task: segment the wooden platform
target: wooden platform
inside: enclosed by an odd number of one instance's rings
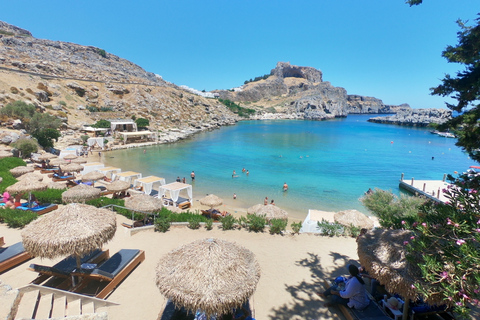
[[[441,180],[416,180],[412,178],[411,180],[400,180],[399,187],[404,190],[415,195],[420,195],[432,200],[436,202],[446,202],[447,200],[444,194],[443,190],[447,188],[449,184],[448,182]]]

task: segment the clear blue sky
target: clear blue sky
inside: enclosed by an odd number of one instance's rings
[[[4,0],[0,6],[0,20],[30,30],[35,37],[95,46],[136,63],[146,70],[160,75],[167,81],[201,90],[226,89],[242,85],[245,80],[269,73],[279,61],[287,61],[295,65],[313,67],[322,70],[324,80],[346,89],[349,94],[358,94],[380,98],[387,104],[409,103],[414,108],[444,107],[445,98],[430,96],[429,88],[438,85],[445,73],[453,73],[460,69],[460,65],[448,64],[441,54],[446,46],[456,44],[458,27],[455,22],[459,18],[473,22],[480,10],[480,0],[425,0],[423,5],[410,7],[401,0],[255,0],[218,0],[196,1],[192,0],[84,1],[51,0],[47,1]]]

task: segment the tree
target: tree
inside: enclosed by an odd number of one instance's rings
[[[54,146],[53,140],[58,141],[58,139],[61,135],[61,134],[58,130],[51,128],[47,128],[45,129],[41,129],[37,130],[33,133],[32,134],[33,137],[37,139],[38,143],[44,148],[49,148],[47,147],[53,148]]]
[[[104,119],[98,121],[93,125],[92,126],[92,127],[97,128],[110,128],[111,126],[111,122],[106,120],[102,120]]]
[[[142,118],[138,118],[135,120],[135,124],[136,123],[138,127],[148,127],[149,125],[149,120],[147,119]]]
[[[26,128],[29,133],[33,135],[34,134],[38,131],[40,130],[47,129],[58,129],[62,123],[62,121],[56,117],[51,115],[47,113],[35,113],[26,125]]]
[[[37,143],[34,139],[22,138],[13,143],[12,145],[21,152],[22,157],[25,158],[30,157],[31,153],[37,152],[38,150],[38,145]]]
[[[0,114],[3,115],[13,118],[16,118],[22,120],[22,122],[31,118],[35,113],[35,106],[31,104],[28,104],[22,101],[18,100],[17,101],[10,103],[9,103],[0,110]]]

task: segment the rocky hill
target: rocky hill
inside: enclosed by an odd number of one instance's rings
[[[0,21],[0,107],[16,100],[24,100],[35,105],[39,111],[51,113],[63,119],[65,123],[64,128],[76,129],[85,124],[90,124],[100,119],[130,118],[134,116],[150,119],[150,129],[163,131],[174,130],[204,130],[235,123],[239,118],[216,99],[208,99],[191,93],[163,80],[160,76],[148,72],[131,62],[109,53],[99,48],[64,42],[39,39],[34,38],[30,32]]]
[[[348,95],[344,88],[332,86],[329,82],[323,81],[323,76],[321,71],[311,67],[304,67],[292,65],[287,62],[278,62],[276,68],[272,70],[268,78],[257,81],[250,82],[232,91],[226,90],[216,90],[220,98],[232,100],[246,106],[255,108],[258,113],[257,118],[261,118],[264,113],[280,113],[294,118],[315,119],[320,120],[346,116],[352,113],[377,114],[394,113],[411,109],[406,103],[400,106],[385,105],[380,99],[355,95]]]
[[[369,119],[368,121],[378,123],[391,124],[411,126],[424,127],[428,126],[432,123],[438,124],[442,124],[449,120],[452,116],[451,110],[441,109],[412,109],[412,110],[400,112],[392,116],[381,117],[377,117]]]

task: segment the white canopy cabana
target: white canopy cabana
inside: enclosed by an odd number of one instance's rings
[[[134,185],[135,187],[140,186],[142,187],[145,194],[150,195],[154,187],[158,186],[159,187],[166,184],[165,179],[161,177],[153,176],[149,176],[147,177],[141,178],[134,181]]]
[[[142,174],[137,172],[129,171],[125,171],[127,172],[116,173],[112,173],[112,180],[116,180],[125,181],[131,183],[135,180],[138,179],[142,178]]]
[[[100,137],[96,138],[89,138],[87,141],[88,146],[91,147],[97,145],[101,148],[103,149],[104,147],[104,142],[105,138],[103,137]]]
[[[113,173],[114,174],[120,173],[122,169],[121,168],[113,167],[104,167],[96,170],[104,174],[106,177],[112,177]],[[110,173],[110,176],[109,175]]]
[[[192,185],[178,182],[174,182],[169,184],[164,185],[159,188],[159,195],[167,197],[167,192],[168,192],[174,204],[178,205],[178,201],[180,197],[180,193],[182,190],[186,190],[188,197],[189,202],[192,203],[193,197],[193,192]]]
[[[99,169],[103,168],[106,166],[102,163],[98,162],[90,162],[82,164],[81,164],[84,168],[80,173],[83,175],[90,172],[95,171]]]
[[[315,210],[309,209],[307,217],[305,219],[302,224],[302,228],[300,229],[300,233],[306,232],[309,233],[320,233],[321,231],[318,227],[318,222],[325,220],[332,223],[334,222],[334,218],[335,212],[330,212],[318,210]]]
[[[110,120],[111,126],[111,130],[114,131],[137,131],[137,127],[136,123],[132,120],[126,120]]]
[[[150,131],[139,131],[135,132],[117,132],[123,137],[123,141],[125,145],[126,143],[128,138],[136,137],[147,138],[147,137],[154,141],[155,137],[155,133]]]

